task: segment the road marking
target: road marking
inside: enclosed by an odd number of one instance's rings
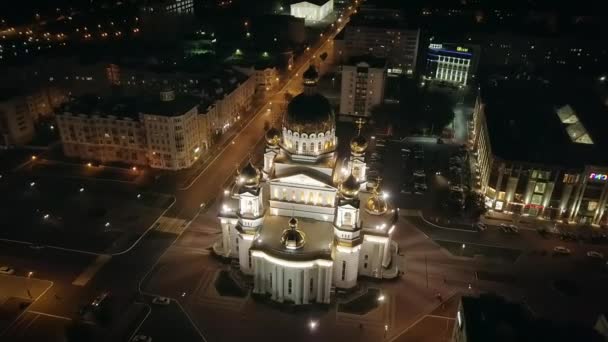
[[[99,255],[94,262],[89,265],[72,283],[72,285],[79,286],[85,286],[103,266],[111,259],[111,255],[103,254],[105,255]]]
[[[27,310],[24,310],[6,327],[4,331],[0,332],[0,336],[4,336],[25,314],[25,313],[29,312],[29,308],[37,302],[40,298],[46,294],[50,288],[54,286],[54,282],[50,281],[47,281],[50,283],[48,287],[25,309]]]
[[[134,337],[139,331],[139,330],[143,324],[147,319],[151,313],[152,309],[151,308],[147,303],[146,306],[148,310],[148,311],[146,315],[141,321],[137,328],[133,330],[133,334],[130,336],[129,341],[132,341]]]
[[[32,310],[28,311],[33,314],[50,317],[59,319],[72,321],[72,318],[67,317],[58,315],[51,314],[35,311],[30,311]]]

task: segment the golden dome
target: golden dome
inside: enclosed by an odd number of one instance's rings
[[[258,186],[260,181],[261,175],[259,170],[253,166],[250,161],[240,172],[238,178],[239,183],[245,186],[250,187],[254,187]]]
[[[366,151],[368,144],[368,143],[364,136],[358,135],[352,139],[350,143],[350,147],[352,152],[356,154],[360,154]]]
[[[269,146],[278,146],[279,143],[281,138],[281,132],[277,129],[273,127],[272,127],[266,132],[265,136],[266,142]]]
[[[353,198],[357,196],[359,189],[359,185],[355,177],[351,174],[345,181],[340,184],[339,189],[341,195],[345,198]]]
[[[386,213],[388,207],[386,202],[382,195],[378,191],[379,183],[377,183],[373,190],[372,195],[368,199],[366,203],[366,211],[373,215],[380,215]]]
[[[298,220],[292,216],[288,223],[290,228],[285,229],[281,237],[281,243],[288,249],[297,249],[302,248],[306,241],[305,238],[305,233],[298,229],[297,228]]]

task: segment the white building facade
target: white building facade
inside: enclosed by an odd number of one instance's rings
[[[333,11],[334,5],[334,0],[308,0],[295,3],[290,5],[290,14],[295,17],[303,18],[307,21],[318,21],[322,20]]]
[[[370,56],[352,58],[350,63],[342,66],[342,72],[340,106],[340,115],[346,115],[356,117],[370,117],[372,108],[382,103],[384,99],[384,90],[386,75],[385,63],[384,59],[378,59]]]
[[[315,91],[317,76],[313,67],[304,74],[304,92],[291,101],[284,117],[282,130],[270,129],[266,135],[266,147],[263,170],[258,170],[250,163],[241,170],[231,188],[225,191],[219,217],[223,239],[214,245],[214,252],[222,257],[238,259],[241,271],[253,278],[253,292],[279,302],[289,301],[296,304],[329,303],[334,288],[345,289],[356,287],[359,275],[381,278],[391,278],[398,275],[396,255],[397,247],[392,238],[398,215],[397,211],[388,205],[377,184],[368,186],[364,176],[366,140],[360,135],[351,141],[351,161],[338,166],[335,118],[328,101]]]

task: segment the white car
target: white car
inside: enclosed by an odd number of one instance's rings
[[[414,175],[417,176],[421,176],[421,177],[426,175],[424,171],[425,170],[418,169],[414,171]]]
[[[487,227],[484,223],[478,222],[476,225],[477,229],[480,231],[484,231],[488,228]]]
[[[604,257],[605,256],[601,253],[596,251],[589,251],[585,254],[589,257],[592,258],[603,259]]]
[[[130,340],[133,342],[152,342],[152,338],[148,336],[142,335],[136,335]]]
[[[158,305],[168,305],[171,303],[171,299],[166,297],[158,296],[157,296],[152,299],[152,303]]]
[[[0,274],[11,275],[15,273],[15,271],[14,269],[7,266],[0,266]]]
[[[565,247],[561,246],[558,246],[553,249],[554,253],[564,255],[569,255],[571,254],[571,250]]]

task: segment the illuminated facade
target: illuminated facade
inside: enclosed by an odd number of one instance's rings
[[[360,135],[351,141],[351,159],[342,163],[338,162],[336,149],[335,118],[328,100],[316,92],[317,72],[311,67],[304,75],[304,92],[292,99],[283,118],[282,131],[273,128],[267,131],[263,170],[258,170],[250,163],[240,171],[231,187],[225,190],[219,217],[223,239],[214,245],[214,252],[221,256],[238,260],[242,272],[253,277],[253,292],[279,302],[288,301],[296,304],[329,303],[332,287],[349,288],[356,286],[358,275],[382,279],[396,277],[398,273],[396,258],[397,245],[391,240],[399,213],[386,202],[386,193],[380,192],[378,183],[367,184],[365,174],[365,160],[366,140]]]
[[[430,80],[442,81],[464,86],[468,84],[470,78],[474,77],[474,57],[473,48],[462,46],[456,46],[448,44],[437,44],[431,43],[427,52],[426,78]]]
[[[295,17],[299,18],[303,18],[307,21],[318,21],[322,20],[333,11],[334,4],[334,0],[309,0],[290,4],[290,14]]]
[[[536,145],[534,141],[527,141],[521,136],[517,136],[526,146],[553,147],[555,154],[545,149],[541,154],[531,147],[529,151],[520,150],[518,155],[511,156],[505,153],[505,148],[501,144],[511,144],[510,140],[499,134],[501,126],[497,126],[495,118],[489,118],[486,114],[486,105],[479,96],[473,114],[474,130],[470,141],[475,152],[477,185],[485,196],[486,207],[494,211],[512,214],[518,214],[552,220],[563,220],[568,222],[605,225],[607,223],[606,212],[608,201],[608,162],[602,158],[603,154],[595,154],[597,146],[593,146],[595,140],[578,119],[572,119],[573,111],[570,106],[558,107],[552,115],[554,120],[543,120],[539,123],[547,133],[539,138],[547,145]],[[512,132],[519,132],[518,120],[507,120]],[[561,141],[553,142],[551,129],[556,129]],[[527,126],[535,126],[528,120],[523,120]],[[572,122],[581,123],[575,130]],[[536,133],[540,127],[530,129]]]
[[[341,90],[340,105],[340,115],[358,116],[370,117],[372,108],[382,103],[384,99],[384,91],[386,75],[386,60],[368,56],[363,56],[361,57],[352,57],[348,64],[342,66]]]
[[[142,165],[160,169],[175,170],[189,168],[208,149],[208,132],[206,115],[199,115],[198,108],[199,99],[195,97],[177,96],[173,91],[167,90],[160,93],[160,98],[136,101],[132,98],[106,100],[96,97],[83,97],[66,104],[57,115],[57,123],[64,153],[67,157],[74,157],[88,162],[97,161],[104,163],[111,162],[120,162],[132,165]]]

